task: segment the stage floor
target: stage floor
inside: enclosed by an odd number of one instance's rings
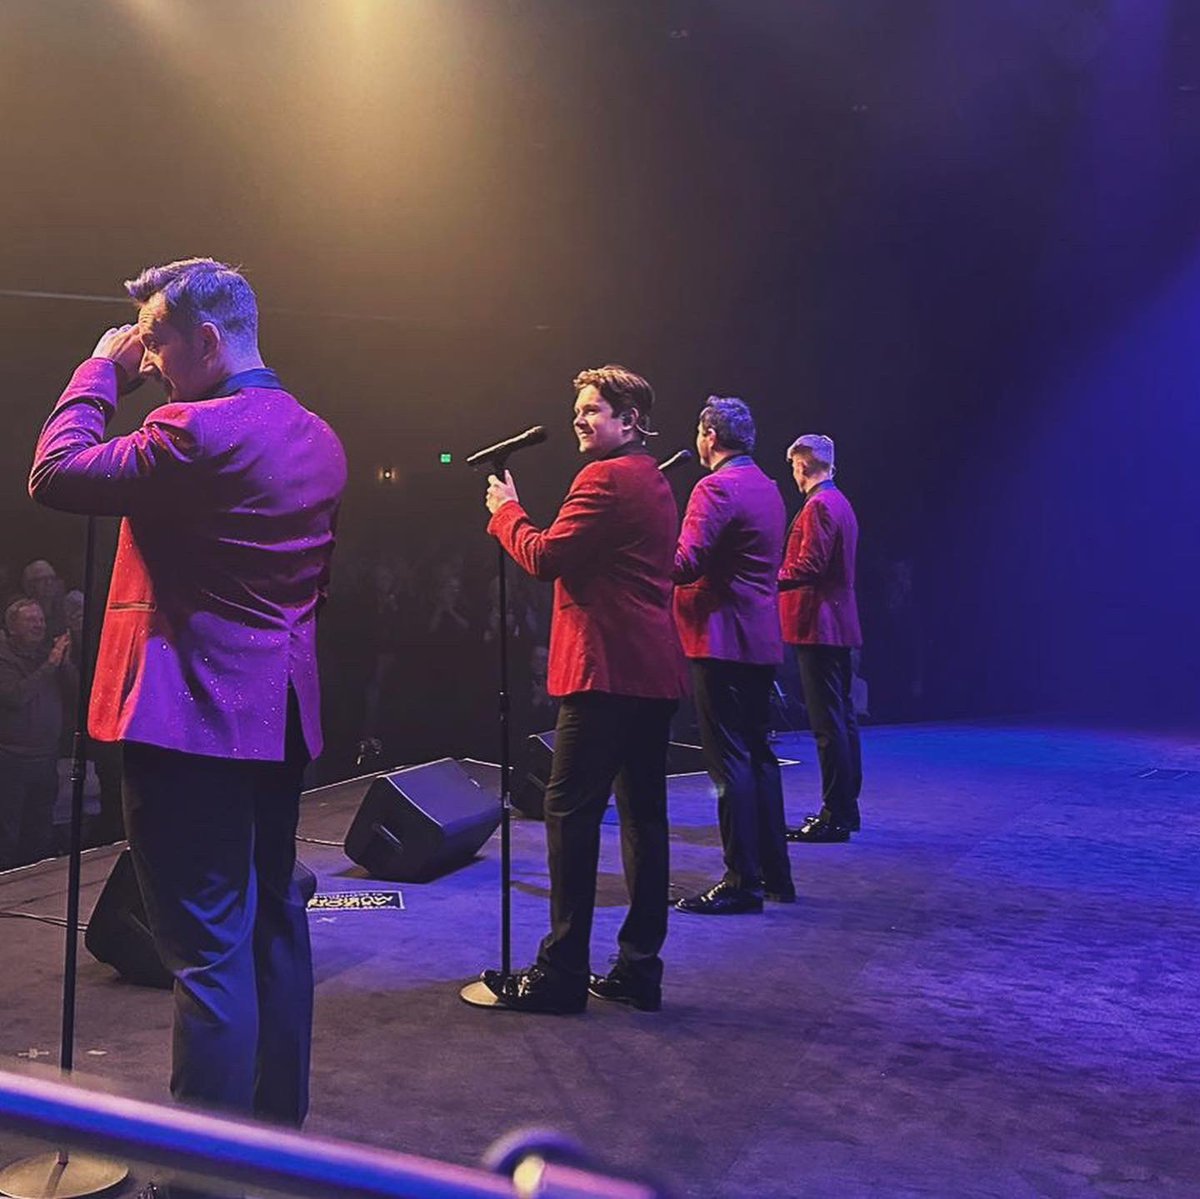
[[[1200,1187],[1199,909],[1200,743],[1197,737],[999,723],[866,729],[862,832],[851,844],[791,848],[800,902],[755,916],[704,918],[672,913],[663,1012],[648,1015],[594,1001],[583,1016],[551,1017],[471,1010],[457,999],[458,985],[499,960],[498,836],[475,863],[428,885],[373,883],[333,845],[300,845],[324,892],[400,889],[404,909],[311,912],[318,983],[310,1131],[473,1164],[493,1138],[519,1125],[546,1124],[573,1134],[616,1167],[654,1170],[683,1195],[745,1199],[780,1196],[1141,1197],[1194,1195]],[[169,1041],[169,994],[132,987],[80,952],[76,1068],[153,1099],[165,1095]],[[6,973],[0,1048],[3,1061],[57,1060],[62,929],[24,918],[0,919],[0,960]],[[720,872],[714,799],[704,776],[685,776],[671,781],[673,879],[677,895],[707,886]],[[514,963],[529,962],[547,922],[543,826],[513,821]],[[58,861],[0,875],[0,911],[62,916],[66,866]],[[625,901],[612,813],[604,837],[592,966],[606,969]],[[312,793],[302,810],[303,837],[338,843],[357,807],[361,787]],[[812,810],[817,770],[805,735],[780,746],[803,760],[785,770],[790,823]],[[105,849],[84,855],[83,912],[90,912],[116,853]],[[0,1165],[26,1146],[0,1135]]]

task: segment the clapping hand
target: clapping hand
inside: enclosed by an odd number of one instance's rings
[[[65,632],[56,638],[49,652],[48,660],[51,665],[57,668],[63,663],[70,649],[70,634]]]

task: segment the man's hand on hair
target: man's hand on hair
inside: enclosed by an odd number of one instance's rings
[[[119,393],[125,394],[133,390],[145,380],[139,373],[143,352],[140,331],[137,325],[129,324],[119,327],[111,328],[103,334],[92,353],[92,357],[107,358],[113,361],[117,369]]]

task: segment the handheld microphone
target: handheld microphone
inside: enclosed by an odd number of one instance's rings
[[[538,425],[530,428],[522,433],[477,451],[466,458],[464,463],[471,465],[483,462],[489,462],[498,466],[502,464],[513,451],[545,442],[548,435],[545,426]]]
[[[667,473],[681,465],[692,460],[695,455],[689,450],[685,448],[679,450],[658,465],[661,472]]]

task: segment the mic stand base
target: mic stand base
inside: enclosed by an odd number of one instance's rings
[[[0,1172],[0,1193],[13,1199],[79,1199],[104,1192],[124,1181],[129,1172],[126,1166],[112,1159],[84,1154],[71,1154],[64,1150],[42,1154],[15,1162]]]
[[[460,990],[459,995],[462,1001],[473,1007],[480,1008],[501,1008],[505,1007],[494,990],[480,979],[463,986]]]

